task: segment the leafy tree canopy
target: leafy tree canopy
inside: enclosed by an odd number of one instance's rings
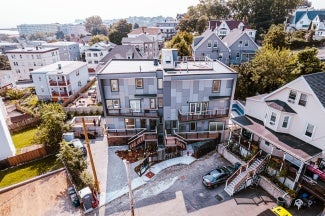
[[[127,34],[131,32],[132,28],[132,24],[128,23],[125,19],[121,19],[116,23],[113,24],[109,31],[108,37],[111,42],[117,44],[117,45],[121,45],[122,39],[123,37],[127,37]]]
[[[181,56],[190,56],[191,54],[191,45],[193,41],[193,35],[190,33],[183,31],[185,32],[178,32],[166,45],[167,48],[177,48],[178,50],[178,55]]]
[[[271,26],[267,34],[265,35],[263,45],[269,47],[282,49],[282,48],[286,47],[286,33],[284,30],[284,26],[282,25],[271,25]]]
[[[109,40],[107,36],[103,35],[94,35],[96,36],[92,36],[92,37],[89,41],[89,45],[92,45],[99,42],[108,42]]]

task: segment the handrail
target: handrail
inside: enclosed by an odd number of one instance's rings
[[[134,139],[135,139],[146,131],[146,128],[144,128],[139,132],[137,133],[133,136],[128,139],[128,142],[131,142],[133,138]]]

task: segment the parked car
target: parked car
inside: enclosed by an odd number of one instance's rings
[[[259,214],[257,215],[260,216],[292,216],[292,215],[288,210],[281,206],[276,206],[271,209],[267,209]]]
[[[70,186],[72,187],[68,187],[68,194],[74,206],[76,207],[80,206],[80,202],[76,192],[74,188],[75,187]]]
[[[89,187],[86,187],[79,191],[80,198],[81,197],[84,214],[86,214],[92,211],[98,206],[99,202],[95,194],[91,191]]]
[[[210,171],[205,175],[203,176],[202,181],[203,185],[204,185],[208,188],[214,188],[223,183],[241,166],[239,165],[241,164],[237,163],[233,166],[224,166],[216,168]]]
[[[82,151],[84,156],[88,155],[87,154],[87,150],[86,149],[80,140],[81,139],[73,139],[69,144],[70,146],[81,150]]]

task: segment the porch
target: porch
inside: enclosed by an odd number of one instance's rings
[[[178,120],[181,122],[191,121],[204,120],[220,118],[224,118],[228,117],[229,112],[229,108],[224,108],[226,109],[209,110],[198,112],[182,112],[179,108],[178,113]]]
[[[113,116],[132,117],[142,117],[155,118],[159,118],[158,111],[157,109],[142,109],[136,110],[129,108],[115,108],[113,109],[107,109],[107,116]]]

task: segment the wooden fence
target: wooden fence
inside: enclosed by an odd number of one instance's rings
[[[46,151],[44,147],[40,147],[40,148],[30,151],[7,158],[8,162],[10,166],[15,166],[19,164],[25,163],[36,159],[39,159],[47,155]]]
[[[33,117],[35,118],[30,118],[25,120],[8,125],[8,128],[11,134],[16,133],[23,130],[27,128],[30,128],[38,126],[40,122],[40,119],[37,117]]]

